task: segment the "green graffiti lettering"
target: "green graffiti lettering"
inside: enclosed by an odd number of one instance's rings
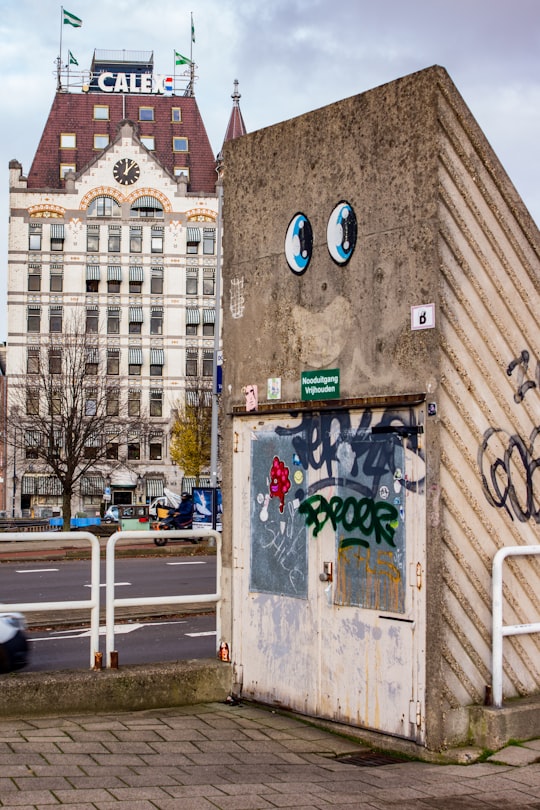
[[[359,499],[349,496],[344,500],[338,496],[332,496],[329,502],[321,495],[317,494],[309,497],[299,505],[299,513],[305,515],[307,528],[314,527],[312,536],[317,537],[329,520],[334,530],[341,524],[346,532],[358,531],[366,537],[374,536],[375,542],[380,545],[383,541],[395,548],[394,536],[399,524],[397,508],[392,504],[384,501],[375,501],[371,498],[366,497]],[[345,538],[340,543],[340,549],[353,545],[360,545],[368,548],[370,544],[360,538]]]

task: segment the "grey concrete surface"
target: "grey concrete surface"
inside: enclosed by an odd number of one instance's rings
[[[444,765],[407,760],[383,765],[350,765],[335,759],[345,754],[371,755],[366,746],[288,715],[248,704],[230,705],[220,701],[181,707],[121,713],[57,714],[53,716],[0,720],[0,806],[5,810],[35,810],[67,805],[78,810],[107,810],[124,807],[130,810],[212,810],[258,810],[264,808],[318,808],[374,810],[393,808],[404,810],[498,810],[502,808],[540,808],[540,749],[537,743],[509,747],[488,761],[470,765]],[[512,752],[512,764],[502,761]]]

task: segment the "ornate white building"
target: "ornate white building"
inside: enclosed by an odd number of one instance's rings
[[[168,487],[174,490],[190,485],[169,458],[170,429],[178,406],[193,387],[201,387],[211,395],[215,343],[217,218],[216,163],[190,83],[182,95],[174,95],[174,80],[154,75],[152,53],[95,52],[89,81],[80,88],[58,90],[27,177],[18,161],[10,161],[10,215],[8,269],[8,430],[16,430],[18,420],[12,408],[20,407],[22,386],[28,387],[43,350],[49,352],[49,370],[54,370],[55,354],[61,355],[62,334],[71,322],[81,323],[88,337],[87,366],[89,376],[106,377],[111,416],[127,415],[136,425],[145,417],[147,430],[127,435],[125,442],[111,444],[106,458],[83,477],[72,510],[96,514],[106,492],[113,504],[152,499]],[[62,490],[56,477],[36,463],[32,445],[40,439],[27,430],[18,450],[8,449],[7,511],[11,514],[44,514],[61,505]],[[231,119],[241,119],[236,91]]]

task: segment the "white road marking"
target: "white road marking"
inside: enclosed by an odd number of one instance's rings
[[[129,586],[133,584],[130,582],[115,582],[113,587],[125,586]],[[86,583],[83,587],[92,588],[91,584]],[[106,588],[106,583],[100,583],[100,587],[102,588]]]
[[[199,565],[206,564],[205,561],[182,561],[178,562],[167,562],[166,565],[174,566],[177,565]]]
[[[211,636],[215,636],[217,631],[213,630],[215,631],[198,632],[190,633],[186,633],[185,635],[189,637]]]
[[[32,573],[53,572],[57,572],[60,570],[57,568],[48,568],[46,569],[24,569],[16,570],[16,573]]]

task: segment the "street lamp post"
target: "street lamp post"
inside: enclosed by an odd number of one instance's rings
[[[216,286],[215,290],[216,298],[214,333],[213,380],[212,403],[211,436],[210,479],[211,488],[217,489],[218,483],[218,414],[219,408],[218,385],[218,360],[220,341],[220,318],[221,296],[221,261],[222,239],[223,180],[221,166],[218,168],[219,178],[216,184],[218,201],[216,255]]]

